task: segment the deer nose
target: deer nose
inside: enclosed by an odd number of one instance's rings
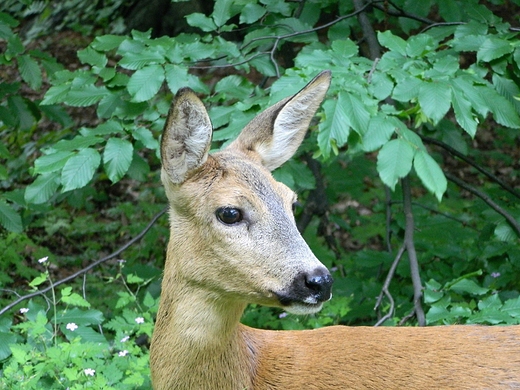
[[[331,288],[333,283],[333,279],[328,270],[324,269],[317,269],[312,273],[305,275],[305,284],[308,289],[312,291],[315,297],[319,302],[323,302],[329,300],[331,297]]]

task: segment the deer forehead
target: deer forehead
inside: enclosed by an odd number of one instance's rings
[[[269,171],[256,162],[244,159],[244,157],[228,151],[223,151],[211,155],[198,172],[182,186],[184,194],[190,198],[196,209],[211,207],[215,208],[227,206],[242,207],[255,209],[261,212],[287,212],[296,199],[296,194],[284,184],[275,180]]]

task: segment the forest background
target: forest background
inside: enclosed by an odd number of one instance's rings
[[[296,317],[273,308],[249,307],[242,320],[249,325],[273,329],[301,329],[337,324],[351,325],[406,326],[452,324],[518,324],[520,320],[520,40],[520,0],[351,0],[153,0],[57,1],[3,0],[0,13],[0,389],[149,389],[148,347],[160,291],[160,281],[168,235],[165,194],[160,183],[159,136],[174,92],[187,85],[203,98],[215,128],[213,150],[227,144],[259,111],[300,89],[321,70],[330,69],[334,78],[329,93],[296,157],[273,174],[299,193],[301,206],[296,212],[298,227],[317,256],[334,272],[334,299],[316,316]]]

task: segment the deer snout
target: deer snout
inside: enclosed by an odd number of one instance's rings
[[[291,283],[288,289],[276,294],[279,301],[286,310],[295,314],[310,314],[320,310],[323,303],[331,298],[331,288],[333,283],[333,279],[328,270],[324,267],[319,267],[309,272],[301,272],[297,274]]]
[[[304,275],[304,279],[305,285],[309,291],[311,291],[314,296],[318,302],[325,302],[331,298],[331,288],[333,283],[333,279],[329,271],[324,268],[320,268],[309,274]]]

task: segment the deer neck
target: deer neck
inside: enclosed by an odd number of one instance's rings
[[[239,321],[246,305],[220,298],[210,293],[201,286],[194,285],[183,279],[173,266],[166,264],[161,300],[152,346],[166,356],[154,355],[155,369],[152,373],[155,387],[159,389],[202,389],[211,387],[217,389],[252,389],[252,378],[254,370],[254,354],[252,345],[247,341],[247,337]],[[174,259],[170,253],[169,259]]]

